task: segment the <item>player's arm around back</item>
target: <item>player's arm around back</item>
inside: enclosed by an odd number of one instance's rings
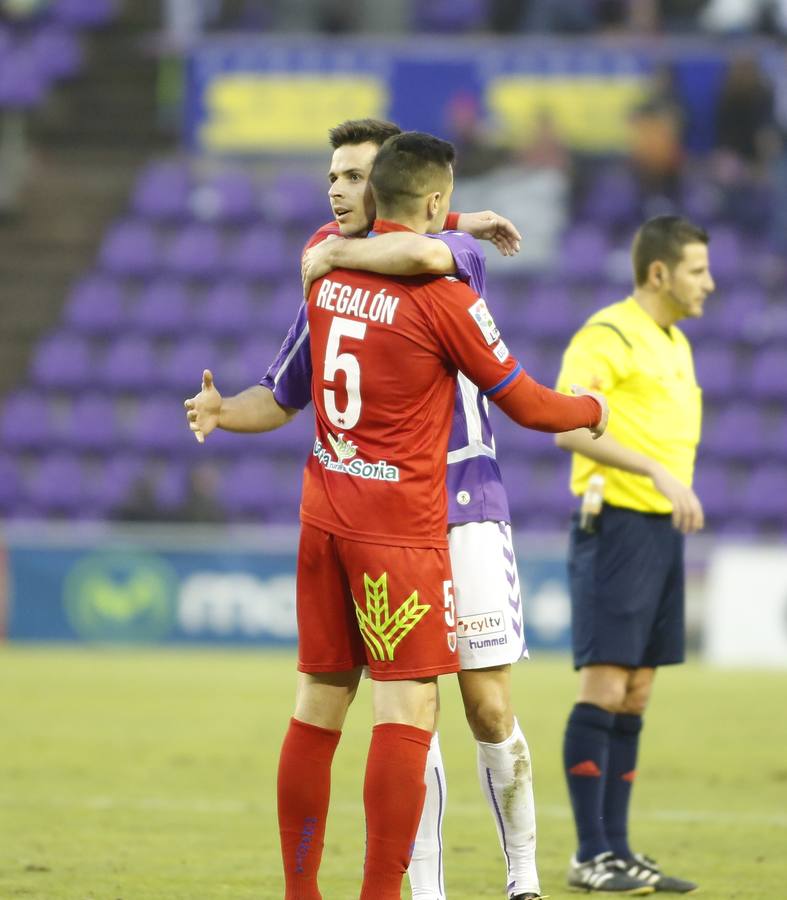
[[[234,396],[223,397],[216,388],[210,370],[204,370],[200,393],[184,402],[189,427],[200,444],[217,427],[228,431],[246,433],[256,433],[274,430],[289,422],[298,410],[279,405],[270,389],[262,385],[254,385]]]
[[[440,240],[410,232],[395,232],[375,236],[369,240],[335,239],[332,235],[306,249],[302,257],[302,276],[304,291],[307,296],[312,282],[336,268],[344,268],[370,271],[382,274],[409,276],[423,274],[448,275],[457,274],[457,264],[449,246]],[[456,229],[467,232],[472,238],[491,241],[503,256],[512,256],[519,252],[521,236],[515,226],[507,219],[490,210],[476,213],[454,214]]]

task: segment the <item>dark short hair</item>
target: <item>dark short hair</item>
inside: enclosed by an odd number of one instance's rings
[[[439,188],[455,158],[455,150],[452,144],[427,133],[417,132],[404,132],[388,139],[379,151],[372,168],[370,181],[378,209],[394,210]]]
[[[329,139],[333,150],[345,145],[355,145],[370,142],[381,146],[388,138],[401,133],[401,129],[393,123],[379,119],[365,118],[367,119],[349,120],[329,130]]]
[[[657,261],[663,262],[671,270],[682,260],[684,247],[688,244],[697,243],[709,244],[709,234],[702,228],[679,216],[664,215],[649,219],[639,228],[634,238],[632,248],[632,260],[636,286],[642,286],[647,282],[649,266]]]

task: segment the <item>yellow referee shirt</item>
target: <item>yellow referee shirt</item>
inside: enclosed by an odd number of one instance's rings
[[[610,408],[608,432],[623,445],[658,461],[685,485],[691,486],[696,452],[701,430],[701,391],[696,381],[690,344],[683,333],[675,326],[663,330],[632,296],[595,313],[573,337],[564,355],[557,390],[568,394],[573,383],[605,394]],[[571,490],[579,496],[584,492],[593,473],[600,472],[605,476],[604,500],[611,504],[644,512],[670,513],[673,506],[653,485],[649,478],[601,465],[579,454],[572,454]]]

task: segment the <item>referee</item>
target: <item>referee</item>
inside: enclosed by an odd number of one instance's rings
[[[707,232],[678,216],[660,216],[647,221],[635,235],[632,252],[635,287],[632,295],[597,312],[574,335],[564,355],[557,389],[568,392],[575,383],[606,394],[611,414],[609,428],[599,441],[580,431],[555,436],[558,446],[572,452],[571,490],[584,496],[592,475],[603,475],[603,507],[595,518],[575,515],[571,532],[569,560],[574,666],[580,671],[579,697],[569,716],[564,737],[564,764],[578,838],[578,849],[568,870],[568,885],[588,891],[644,895],[654,891],[688,893],[696,889],[695,883],[665,875],[653,860],[632,851],[628,841],[628,810],[644,713],[658,666],[679,663],[684,660],[684,535],[703,528],[703,510],[691,486],[701,422],[701,391],[696,382],[690,344],[675,322],[700,316],[714,284],[709,268]]]

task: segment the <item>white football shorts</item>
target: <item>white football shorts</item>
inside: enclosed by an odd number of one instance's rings
[[[449,528],[449,547],[453,578],[459,658],[462,669],[477,669],[513,663],[528,656],[524,632],[523,606],[510,526],[504,522],[471,522]]]

